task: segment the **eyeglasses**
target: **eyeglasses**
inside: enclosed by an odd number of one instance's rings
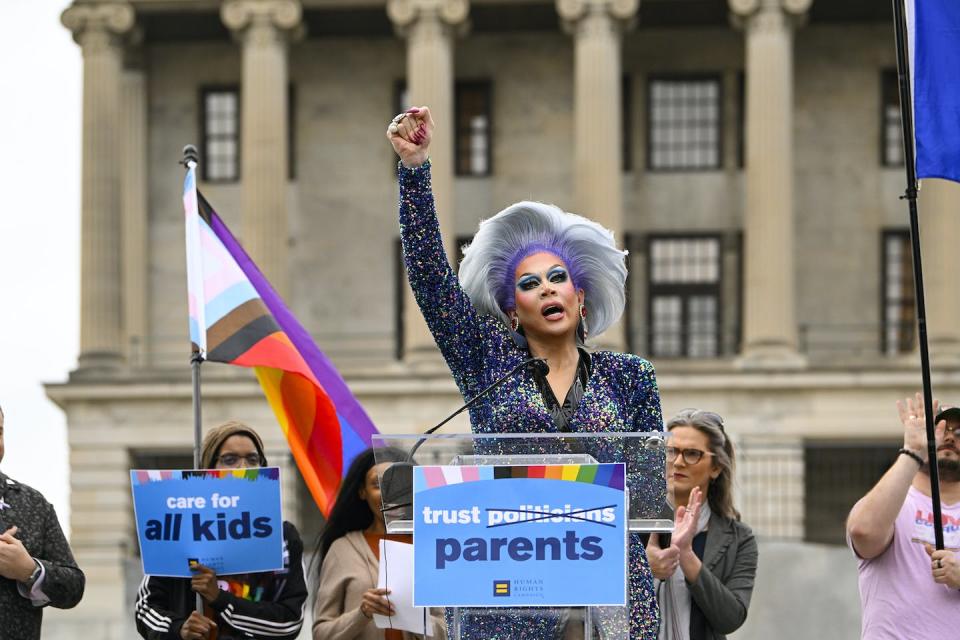
[[[956,439],[960,439],[960,423],[957,423],[952,427],[945,425],[944,435],[950,434]],[[0,431],[0,435],[2,435],[2,431]]]
[[[225,467],[238,467],[241,461],[245,462],[245,467],[260,467],[262,462],[259,453],[253,453],[242,456],[235,454],[229,453],[219,456],[218,459],[219,463]]]
[[[675,462],[680,455],[686,464],[691,465],[697,464],[705,455],[714,455],[713,453],[691,448],[680,449],[672,446],[666,446],[665,450],[668,462]]]

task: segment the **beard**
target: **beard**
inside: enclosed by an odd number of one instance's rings
[[[937,463],[939,478],[941,482],[949,482],[951,483],[960,482],[960,459],[952,459],[938,458]],[[930,475],[929,463],[925,463],[921,470],[926,475]]]
[[[956,459],[938,459],[938,469],[940,480],[943,482],[952,482],[950,483],[960,482],[960,460]]]

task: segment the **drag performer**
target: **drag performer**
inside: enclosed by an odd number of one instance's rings
[[[550,372],[524,369],[469,410],[474,433],[615,432],[662,431],[659,395],[652,365],[638,356],[607,351],[587,352],[584,339],[601,333],[620,318],[625,304],[625,252],[617,249],[611,232],[592,221],[539,202],[518,202],[483,222],[465,254],[457,277],[449,264],[443,247],[431,189],[428,150],[434,127],[428,107],[419,107],[399,115],[388,125],[387,136],[400,158],[400,226],[405,266],[416,300],[464,398],[469,398],[531,356],[546,359]],[[658,615],[649,566],[639,536],[630,536],[629,607],[598,610],[599,630],[604,638],[654,639],[657,635]],[[494,612],[474,610],[461,614],[461,637],[507,640],[543,640],[563,637],[566,620],[563,610],[537,608]],[[664,494],[663,482],[628,476],[631,494]]]

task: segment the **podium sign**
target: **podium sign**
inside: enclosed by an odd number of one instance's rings
[[[277,467],[231,470],[180,470],[174,471],[134,470],[130,472],[136,522],[144,573],[158,576],[191,577],[191,563],[199,563],[214,569],[218,576],[283,569],[283,550],[280,477]]]
[[[626,571],[627,564],[625,470],[622,463],[489,466],[417,466],[413,474],[414,606],[465,607],[567,606],[624,606],[627,598]]]

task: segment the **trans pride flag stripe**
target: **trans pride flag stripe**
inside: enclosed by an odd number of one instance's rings
[[[195,352],[208,360],[253,368],[286,438],[306,484],[323,514],[329,514],[343,475],[354,457],[371,443],[371,437],[377,430],[338,372],[282,300],[196,187],[195,166],[190,165],[185,179],[183,195],[187,230],[188,291],[191,341]]]

